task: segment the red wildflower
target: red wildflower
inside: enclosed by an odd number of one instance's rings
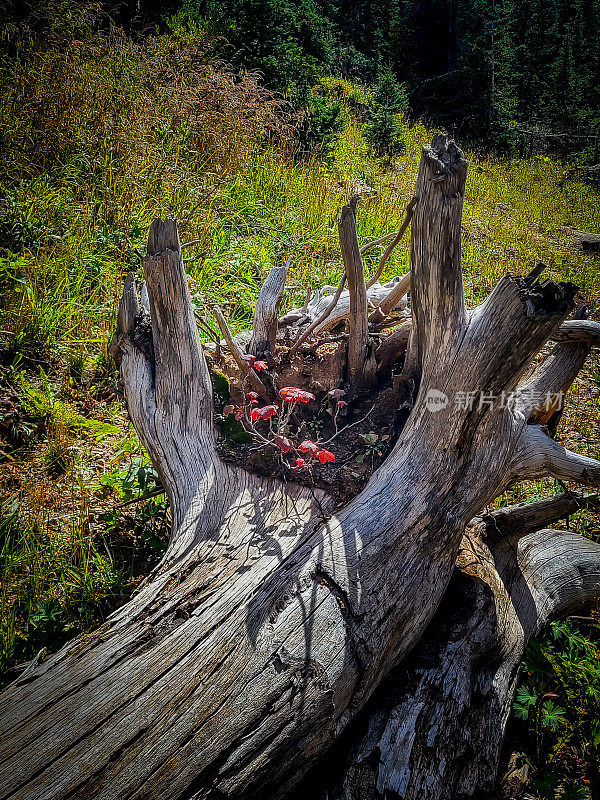
[[[254,361],[253,365],[255,369],[259,372],[263,369],[267,370],[268,366],[266,362],[262,361]]]
[[[277,406],[273,405],[269,405],[262,408],[253,408],[250,412],[250,417],[253,422],[255,422],[259,419],[267,420],[273,415],[277,414]]]
[[[255,356],[248,354],[242,356],[242,359],[249,365],[247,366],[252,366],[252,362],[255,361]]]
[[[305,440],[300,443],[299,448],[300,452],[306,453],[310,453],[316,455],[318,451],[318,448],[316,444],[310,440]]]
[[[297,459],[296,457],[296,467],[298,467],[299,468],[304,466],[305,464],[305,460],[302,458],[298,457]]]
[[[348,405],[348,403],[347,402],[342,400],[338,400],[337,405],[339,407],[344,407]]]
[[[331,452],[325,449],[321,449],[315,454],[317,459],[319,460],[321,464],[325,464],[327,462],[335,462],[335,455]]]
[[[257,402],[258,396],[256,392],[251,391],[247,393],[247,397],[249,398],[251,403],[253,403]]]
[[[241,420],[244,415],[244,411],[243,409],[239,409],[235,414],[235,419],[239,421],[240,420]]]
[[[312,393],[301,390],[295,387],[285,387],[280,390],[280,395],[284,402],[290,402],[299,401],[305,403],[315,399],[315,397]]]
[[[289,452],[293,448],[293,443],[287,437],[277,435],[273,437],[273,442],[285,453]]]

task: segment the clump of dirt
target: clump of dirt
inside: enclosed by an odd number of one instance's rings
[[[278,405],[278,413],[267,420],[257,420],[253,426],[265,440],[273,437],[283,404],[278,393],[280,388],[292,386],[312,393],[316,398],[308,403],[296,403],[285,431],[280,431],[294,446],[286,453],[274,444],[268,445],[254,433],[246,417],[236,420],[232,409],[250,408],[247,394],[251,388],[228,352],[223,352],[218,364],[212,359],[212,374],[215,393],[216,419],[220,433],[217,448],[222,459],[255,473],[323,489],[342,505],[359,492],[375,469],[384,461],[397,440],[411,407],[411,385],[401,374],[389,374],[377,385],[356,393],[344,384],[345,343],[330,343],[297,355],[290,363],[277,356],[260,375],[268,391],[270,403]],[[323,464],[298,448],[305,438],[334,454],[336,461]],[[253,407],[261,408],[270,404],[260,399]],[[304,459],[305,465],[296,466],[296,458]],[[402,362],[395,366],[396,373],[401,372]]]

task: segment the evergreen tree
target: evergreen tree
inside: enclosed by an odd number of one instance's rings
[[[527,143],[536,147],[561,146],[586,148],[587,136],[598,135],[600,121],[600,0],[462,0],[308,0],[168,0],[169,14],[177,4],[192,17],[201,17],[209,30],[230,42],[223,51],[226,58],[239,66],[261,69],[268,85],[284,94],[297,109],[308,109],[316,121],[335,117],[335,109],[318,109],[310,91],[321,75],[335,74],[373,86],[380,75],[388,74],[407,87],[400,106],[438,125],[502,149],[510,149]],[[392,120],[386,116],[381,102],[371,121],[381,132],[392,129]],[[157,0],[146,0],[140,5],[159,6]]]

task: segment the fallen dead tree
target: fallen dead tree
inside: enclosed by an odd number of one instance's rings
[[[199,339],[174,219],[156,220],[150,232],[141,293],[130,276],[123,292],[112,349],[120,364],[129,413],[167,491],[174,527],[165,558],[135,596],[94,633],[77,639],[12,684],[2,696],[0,798],[153,798],[157,799],[284,797],[341,737],[370,702],[380,717],[355,734],[338,791],[349,797],[383,797],[386,789],[406,798],[468,796],[488,785],[494,774],[517,667],[526,640],[546,619],[586,603],[599,592],[600,547],[546,527],[561,515],[534,507],[480,517],[490,502],[516,481],[545,475],[587,486],[600,485],[600,462],[565,450],[551,436],[561,412],[559,401],[600,339],[599,326],[585,319],[566,321],[574,308],[575,286],[538,280],[539,274],[504,277],[484,303],[469,312],[462,290],[460,229],[467,165],[455,143],[440,134],[423,153],[413,204],[411,274],[384,286],[365,279],[356,229],[356,197],[342,211],[339,228],[346,280],[330,295],[309,297],[302,309],[277,317],[287,269],[275,268],[260,295],[250,337],[232,337],[223,314],[214,311],[224,341],[204,352]],[[266,426],[292,388],[323,401],[337,397],[325,439],[297,444],[285,426],[277,429],[277,442]],[[373,426],[388,431],[361,474],[354,463],[326,463],[334,442],[352,452],[352,436]],[[458,564],[464,578],[452,592],[455,613],[430,625]],[[234,413],[251,442],[233,442],[224,433]],[[393,693],[378,707],[376,690],[387,675],[395,675]],[[559,341],[524,384],[531,363],[551,338]],[[225,372],[229,405],[224,407],[215,381]],[[418,663],[421,649],[437,653],[433,664]],[[404,296],[411,287],[410,314]]]

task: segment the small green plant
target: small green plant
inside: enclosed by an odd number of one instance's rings
[[[73,466],[77,457],[77,449],[74,443],[74,438],[69,432],[68,428],[60,421],[56,421],[49,427],[46,445],[42,452],[42,457],[48,472],[55,476],[65,473]]]
[[[361,434],[360,437],[364,444],[364,451],[358,454],[355,459],[356,463],[362,463],[366,460],[370,460],[372,469],[375,456],[381,456],[383,453],[383,449],[385,442],[389,439],[388,435],[379,436],[373,432],[366,434]]]
[[[75,526],[70,530],[65,529],[53,535],[14,501],[3,507],[0,523],[0,673],[11,665],[31,658],[42,646],[53,651],[74,635],[103,619],[106,601],[120,594],[123,588],[123,573],[116,568],[110,555],[100,552],[90,537],[85,524]]]
[[[142,537],[148,545],[161,553],[166,549],[167,535],[167,517],[168,505],[157,474],[147,455],[145,454],[132,459],[125,467],[118,467],[100,477],[98,486],[105,498],[112,497],[118,501],[116,506],[103,516],[106,532],[112,534],[125,530],[129,530]],[[116,455],[116,461],[125,452],[121,451]]]
[[[331,155],[336,138],[345,128],[347,123],[343,105],[341,100],[334,100],[316,95],[312,95],[301,125],[298,131],[298,136],[301,144],[305,149],[316,148],[325,156]]]
[[[408,99],[403,85],[398,82],[391,70],[386,70],[382,74],[373,94],[372,111],[371,118],[365,126],[365,140],[378,155],[390,157],[403,154],[406,150],[405,133],[402,117],[408,106]]]
[[[408,108],[408,98],[405,87],[396,78],[394,74],[389,68],[382,72],[373,94],[373,101],[375,108],[385,109],[392,114],[401,114],[406,112]]]
[[[514,703],[515,715],[526,723],[532,754],[530,758],[535,774],[533,788],[538,797],[553,798],[559,787],[563,797],[581,798],[587,796],[585,786],[590,772],[594,770],[600,755],[600,648],[598,644],[600,628],[594,625],[586,636],[569,620],[553,622],[545,635],[530,642],[523,663],[524,681],[518,689]]]
[[[398,116],[383,108],[379,108],[373,112],[371,119],[365,126],[365,140],[378,155],[389,157],[403,154],[406,149],[403,126]]]
[[[33,416],[37,416],[42,421],[46,421],[50,426],[65,433],[82,435],[96,439],[118,432],[118,428],[111,424],[82,415],[69,403],[63,401],[57,396],[57,392],[50,382],[44,370],[40,368],[40,379],[36,382],[23,378],[20,383],[21,395],[21,402],[24,409]]]

